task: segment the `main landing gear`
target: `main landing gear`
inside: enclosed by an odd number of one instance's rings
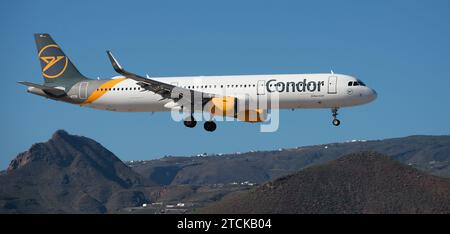
[[[193,116],[191,116],[187,117],[184,121],[184,125],[189,128],[194,128],[197,124],[197,122]]]
[[[341,120],[337,119],[338,112],[337,114],[338,111],[338,108],[333,108],[332,111],[333,120],[332,122],[334,126],[338,126],[340,125],[340,121]]]
[[[217,126],[215,122],[213,121],[206,121],[204,124],[204,129],[209,132],[212,132],[216,130]]]
[[[197,124],[197,122],[193,116],[188,116],[184,121],[184,125],[189,128],[194,128]],[[204,129],[209,132],[212,132],[216,130],[217,126],[215,122],[210,120],[211,121],[206,121],[204,124]]]

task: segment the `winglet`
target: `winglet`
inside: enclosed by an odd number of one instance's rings
[[[123,73],[124,71],[123,67],[120,65],[111,52],[111,51],[108,50],[107,53],[113,67],[115,71],[119,73]]]

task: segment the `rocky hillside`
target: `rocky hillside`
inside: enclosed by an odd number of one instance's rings
[[[161,185],[172,185],[189,184],[200,185],[249,181],[255,183],[263,183],[314,165],[322,164],[338,158],[343,155],[368,150],[382,153],[395,160],[414,167],[425,172],[443,177],[450,178],[450,136],[411,136],[409,137],[371,141],[354,141],[311,146],[262,152],[258,151],[239,154],[231,154],[218,156],[196,157],[167,157],[156,160],[128,163],[134,170],[145,177],[153,180]]]
[[[123,207],[137,206],[149,200],[145,189],[155,184],[133,171],[112,153],[96,142],[88,138],[70,135],[66,131],[58,130],[48,142],[35,144],[27,151],[20,154],[12,161],[7,171],[0,176],[0,213],[98,213],[113,212]]]
[[[442,208],[447,209],[448,200],[443,199],[442,193],[449,194],[445,179],[426,175],[430,173],[444,177],[450,177],[450,136],[416,136],[376,141],[355,141],[260,152],[194,157],[166,157],[156,160],[124,163],[113,154],[95,141],[85,137],[71,135],[61,130],[55,133],[49,141],[33,145],[29,150],[18,155],[11,163],[7,170],[0,172],[0,213],[110,213],[134,210],[144,213],[162,212],[163,206],[181,203],[191,204],[189,211],[218,201],[233,194],[244,194],[255,201],[263,201],[269,205],[247,211],[237,202],[231,202],[239,206],[230,206],[233,210],[222,210],[217,206],[219,212],[245,212],[283,212],[294,213],[322,212],[326,213],[341,212],[363,213],[378,212],[411,212],[438,213],[443,211],[435,207],[436,201],[443,203]],[[373,160],[368,162],[358,161],[355,155],[352,160],[339,159],[342,155],[360,151],[371,150],[381,152],[388,155],[389,159],[377,157],[366,157]],[[260,184],[276,180],[270,187],[281,184],[274,194],[267,193],[269,197],[266,202],[261,198],[246,192]],[[294,173],[309,173],[311,169],[318,171],[310,177],[301,176],[287,187],[282,182],[298,177],[292,176],[279,180],[275,179]],[[318,189],[328,187],[341,196],[335,199],[326,193],[330,191],[318,190],[312,186],[323,183]],[[142,208],[142,203],[164,203],[151,211]],[[275,194],[294,194],[298,193],[307,200],[297,200],[297,195],[288,196],[277,201]],[[270,200],[280,202],[282,210],[270,209]],[[297,182],[305,186],[286,191],[281,188],[294,187]],[[289,204],[298,204],[306,209],[294,208],[288,209]],[[339,202],[348,200],[352,202],[349,207]],[[265,186],[256,191],[266,194]],[[388,177],[383,181],[378,181],[385,173]],[[390,197],[382,197],[378,191],[382,191]],[[384,164],[374,169],[367,166]],[[387,199],[385,203],[378,203],[380,198]],[[325,164],[324,169],[319,170],[317,166]],[[430,179],[414,181],[416,177]],[[362,187],[368,183],[376,187]],[[354,190],[364,194],[350,194]],[[413,167],[427,173],[419,173]],[[309,198],[301,192],[309,192]],[[406,202],[411,202],[409,211]],[[400,179],[397,183],[387,183]],[[444,192],[437,192],[440,187]],[[141,206],[140,209],[129,209]],[[391,159],[402,164],[394,163]]]
[[[450,179],[442,178],[426,174],[416,169],[406,166],[378,153],[365,152],[348,155],[326,164],[318,166],[314,166],[297,173],[270,182],[250,191],[230,195],[221,201],[200,210],[199,213],[450,213]]]

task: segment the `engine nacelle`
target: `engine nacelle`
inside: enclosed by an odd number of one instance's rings
[[[212,104],[210,111],[213,115],[220,116],[237,118],[241,121],[248,122],[264,122],[267,118],[267,114],[263,109],[243,110],[245,111],[238,110],[238,99],[234,97],[221,97],[219,98],[214,98],[211,100]]]
[[[218,98],[212,98],[211,103],[212,101],[212,106],[210,111],[213,115],[222,116],[235,117],[237,109],[237,99],[233,97],[222,97]]]
[[[238,112],[237,117],[240,121],[255,123],[259,122],[263,122],[267,120],[267,112],[261,109],[257,109],[253,110],[247,110],[240,112]]]

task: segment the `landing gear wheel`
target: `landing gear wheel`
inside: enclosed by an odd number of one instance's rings
[[[332,122],[334,126],[339,126],[340,124],[340,120],[337,119],[338,112],[338,108],[333,108],[332,111],[333,120]]]
[[[335,118],[332,122],[334,126],[339,126],[340,124],[340,120],[336,119]]]
[[[194,128],[196,126],[197,122],[193,116],[191,116],[189,117],[184,120],[184,125],[189,128]]]
[[[209,132],[212,132],[216,130],[217,126],[215,122],[211,121],[206,121],[204,124],[204,129]]]

